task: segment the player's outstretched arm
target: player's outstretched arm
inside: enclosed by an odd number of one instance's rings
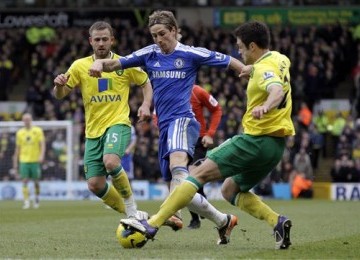
[[[232,69],[238,72],[239,73],[239,77],[242,77],[249,78],[250,72],[251,74],[252,66],[253,65],[246,65],[242,63],[242,62],[237,59],[233,57],[232,56],[230,62],[229,67]]]
[[[245,66],[242,62],[237,59],[233,57],[230,58],[229,68],[234,70],[238,72],[240,74]]]

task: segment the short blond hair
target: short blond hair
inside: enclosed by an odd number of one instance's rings
[[[103,30],[108,29],[112,37],[113,35],[113,29],[110,24],[104,21],[98,21],[93,24],[92,25],[89,29],[89,35],[91,36],[93,31],[96,30]]]

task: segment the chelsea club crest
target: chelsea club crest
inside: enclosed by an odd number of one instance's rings
[[[182,68],[183,66],[184,68],[184,60],[180,58],[177,58],[174,63],[174,66],[178,69]]]

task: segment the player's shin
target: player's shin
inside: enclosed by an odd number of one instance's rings
[[[29,201],[29,197],[30,197],[29,193],[29,189],[27,185],[26,187],[25,184],[22,188],[22,190],[24,201]]]
[[[101,198],[104,203],[116,211],[117,211],[120,213],[125,213],[125,206],[123,200],[120,196],[119,194],[114,187],[114,186],[106,184],[105,188],[104,189],[101,193],[97,194],[96,195],[100,198]]]
[[[120,166],[111,172],[109,173],[112,177],[112,182],[114,186],[120,195],[124,200],[126,208],[126,213],[128,217],[132,217],[136,215],[137,211],[137,206],[134,198],[132,192],[131,186],[125,170]]]
[[[188,176],[187,180],[173,190],[168,197],[163,203],[160,208],[160,209],[156,215],[152,216],[148,222],[152,226],[159,227],[170,217],[177,211],[188,205],[188,204],[196,193],[198,189],[198,186],[192,182],[189,178],[194,179]]]
[[[279,214],[275,212],[268,206],[263,202],[261,200],[258,196],[250,192],[241,192],[239,193],[238,193],[235,199],[235,205],[252,216],[261,220],[265,220],[271,227],[274,227],[277,223]]]
[[[182,167],[178,166],[180,167],[174,167],[171,171],[172,176],[172,180],[170,182],[170,192],[171,192],[177,187],[188,177],[189,173],[187,168],[186,167]],[[181,212],[181,210],[179,210],[173,214],[179,218],[182,219]]]
[[[198,193],[197,192],[191,201],[187,206],[190,211],[197,213],[197,214],[210,220],[215,223],[217,227],[221,227],[225,225],[227,221],[227,214],[225,214],[216,209],[213,205],[208,202],[207,199]]]

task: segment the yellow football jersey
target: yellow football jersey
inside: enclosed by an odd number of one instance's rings
[[[24,127],[18,130],[16,134],[16,145],[20,148],[19,153],[19,161],[22,163],[28,163],[39,162],[39,159],[41,151],[41,142],[44,141],[44,135],[43,131],[40,127],[34,126],[33,126],[29,129],[28,129]]]
[[[292,105],[290,79],[290,75],[289,70],[291,65],[290,61],[286,56],[275,51],[271,51],[265,55],[253,64],[253,70],[250,76],[247,88],[247,109],[242,121],[245,133],[248,134],[257,136],[262,135],[267,135],[281,137],[293,135],[295,134],[293,123],[291,119]],[[267,99],[268,95],[267,88],[272,84],[282,84],[285,95],[283,99],[277,108],[273,108],[260,119],[254,119],[250,112],[257,106],[262,105]]]
[[[77,60],[71,65],[66,74],[70,75],[67,85],[69,88],[79,87],[82,95],[83,102],[85,113],[86,130],[85,134],[87,138],[95,138],[101,136],[107,128],[116,124],[124,124],[132,126],[129,118],[130,108],[128,103],[130,88],[133,85],[143,86],[148,80],[148,75],[140,68],[130,68],[109,73],[103,72],[101,78],[96,78],[89,76],[88,71],[94,60],[93,56],[89,56]],[[119,59],[121,56],[111,53],[111,59]]]

